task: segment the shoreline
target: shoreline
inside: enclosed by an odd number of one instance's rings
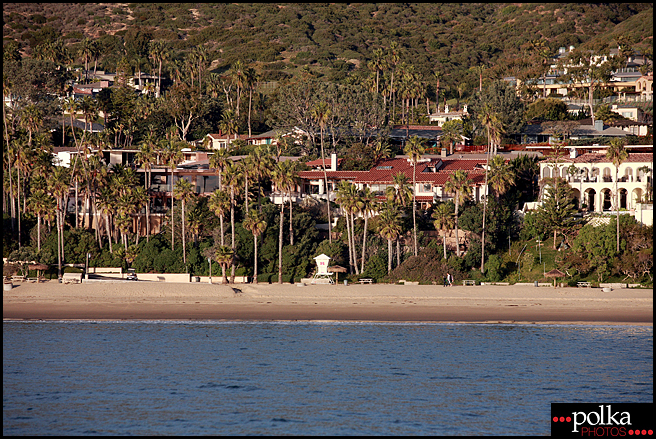
[[[441,286],[378,284],[368,285],[309,285],[301,287],[294,284],[183,284],[139,281],[127,282],[64,284],[56,282],[16,284],[10,291],[3,291],[3,321],[67,320],[112,321],[148,320],[248,322],[333,322],[487,324],[629,325],[653,326],[653,289],[614,289],[607,293],[598,288],[559,288],[524,286]]]

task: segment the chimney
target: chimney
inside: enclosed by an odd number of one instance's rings
[[[336,153],[332,153],[331,156],[331,165],[330,170],[333,171],[337,171],[337,155]]]
[[[573,159],[577,157],[578,155],[577,149],[573,147],[571,148],[570,149],[570,158]]]
[[[442,158],[446,158],[447,156],[447,149],[446,147],[442,147],[441,150],[441,156]]]
[[[596,131],[603,131],[604,129],[604,124],[603,120],[595,119],[594,123],[594,127]]]

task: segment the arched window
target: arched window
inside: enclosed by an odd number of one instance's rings
[[[568,174],[568,169],[564,167],[562,168],[561,169],[561,177],[566,178],[567,178]]]
[[[625,170],[624,174],[626,178],[625,181],[629,181],[629,182],[633,180],[633,171],[631,167],[626,167]]]
[[[550,178],[551,176],[550,170],[549,167],[545,167],[543,170],[543,178]]]

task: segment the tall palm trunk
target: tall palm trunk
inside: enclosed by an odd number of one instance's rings
[[[110,254],[111,253],[113,253],[112,246],[112,239],[110,227],[109,215],[110,214],[106,213],[104,215],[107,234],[109,245]]]
[[[172,251],[174,251],[174,207],[173,186],[173,169],[171,169],[171,222],[172,242]]]
[[[481,242],[481,265],[480,270],[483,274],[485,270],[484,264],[485,252],[485,233],[486,215],[487,197],[488,175],[489,154],[491,147],[489,145],[486,155],[486,162],[485,181],[483,189],[485,195],[485,199],[483,205],[482,235]],[[488,139],[489,137],[489,128],[488,130]]]
[[[39,253],[41,249],[41,216],[40,214],[41,213],[37,214],[37,246]]]
[[[61,238],[60,237],[61,232],[60,225],[61,220],[60,219],[60,201],[58,198],[57,203],[56,221],[57,231],[57,241],[58,263],[58,278],[61,279],[62,277],[62,257],[60,243]]]
[[[278,257],[278,284],[282,284],[282,260],[283,238],[283,231],[284,209],[284,201],[281,205],[280,215],[279,234]]]
[[[254,234],[254,271],[253,282],[254,284],[258,284],[258,248],[257,241],[258,235]]]
[[[413,166],[413,225],[414,247],[414,256],[417,256],[418,253],[417,238],[416,211],[416,168],[418,162],[414,161]]]
[[[234,210],[235,200],[234,187],[231,187],[231,247],[234,251],[236,247],[235,244],[235,223]],[[231,262],[231,278],[230,282],[234,284],[235,274],[235,269],[234,256]]]
[[[387,239],[388,245],[388,274],[391,272],[392,268],[392,241],[391,239]]]
[[[459,219],[458,215],[459,211],[459,204],[458,200],[459,196],[459,191],[456,191],[455,215],[455,228],[456,248],[456,252],[458,257],[460,257],[461,256],[459,244],[458,227],[459,229]]]
[[[183,256],[183,262],[186,267],[186,246],[185,225],[185,201],[183,198],[182,203],[182,216],[181,220],[182,224],[182,236]]]
[[[327,202],[326,200],[327,208],[328,227],[329,235],[329,243],[332,243],[332,228],[330,214],[330,192],[328,186],[325,157],[324,150],[324,145],[323,126],[320,131],[321,135],[321,152],[323,167],[324,180],[325,186],[325,190],[327,197]]]
[[[351,238],[353,243],[352,247],[355,270],[356,274],[360,274],[359,266],[358,265],[356,248],[355,243],[355,234],[354,219],[354,215],[355,214],[351,213]]]
[[[364,274],[365,267],[364,269],[365,263],[366,246],[367,230],[368,220],[368,216],[365,212],[364,217],[364,227],[363,238],[362,253],[361,264],[361,268],[360,272]]]
[[[294,236],[293,232],[292,215],[293,207],[292,203],[291,192],[289,194],[289,229],[290,241],[290,245],[294,245]]]

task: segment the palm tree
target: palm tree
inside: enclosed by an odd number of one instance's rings
[[[231,246],[233,253],[236,247],[235,234],[235,216],[234,216],[236,204],[236,196],[239,190],[241,183],[241,177],[239,167],[232,162],[229,162],[224,172],[224,180],[225,186],[230,192],[230,204],[231,226]],[[231,281],[234,281],[235,271],[234,259],[231,268]]]
[[[606,157],[609,160],[615,165],[615,206],[616,210],[617,238],[617,244],[616,251],[620,253],[620,236],[619,213],[620,208],[619,201],[618,181],[619,175],[619,166],[628,158],[628,154],[624,147],[626,144],[626,138],[616,138],[611,140],[610,144],[607,150]]]
[[[330,212],[330,191],[328,185],[326,169],[326,163],[324,149],[324,130],[331,115],[331,111],[328,105],[325,101],[321,101],[314,106],[311,112],[311,117],[320,125],[321,147],[321,154],[323,166],[324,181],[327,198],[327,214],[328,220],[329,242],[332,243],[332,236]]]
[[[400,219],[400,214],[397,205],[389,201],[383,204],[379,211],[378,222],[379,228],[378,232],[381,237],[387,240],[388,244],[388,275],[392,269],[392,241],[398,238],[401,232]]]
[[[463,126],[461,121],[455,120],[444,122],[442,129],[442,135],[440,139],[449,146],[449,154],[453,154],[454,144],[462,139],[461,135]]]
[[[226,136],[226,148],[229,148],[230,140],[230,135],[235,133],[235,140],[237,137],[238,131],[238,127],[237,120],[238,116],[235,114],[233,110],[225,110],[222,115],[222,119],[219,123],[220,130],[224,132]]]
[[[258,282],[257,275],[258,277],[258,237],[263,233],[266,228],[267,224],[264,220],[262,216],[255,210],[251,210],[243,222],[243,226],[253,234],[254,238],[254,268],[253,283],[257,284]]]
[[[38,189],[31,194],[28,203],[28,209],[37,216],[37,248],[40,253],[41,247],[41,219],[50,212],[55,210],[55,199],[45,191],[41,189]]]
[[[181,200],[182,206],[181,216],[182,226],[183,261],[186,266],[186,221],[185,210],[186,204],[195,198],[195,194],[194,187],[191,182],[181,177],[175,184],[174,193],[175,197]]]
[[[280,192],[283,194],[291,190],[291,188],[294,183],[293,169],[290,166],[290,162],[279,162],[275,164],[274,168],[270,174],[273,182]],[[282,198],[280,206],[279,240],[278,257],[278,283],[282,285],[282,259],[283,237],[284,207],[285,207],[284,198]]]
[[[425,152],[425,146],[422,140],[417,136],[412,136],[406,144],[404,148],[404,153],[409,157],[413,164],[413,224],[414,246],[414,254],[416,257],[418,253],[417,238],[416,211],[416,171],[417,165],[422,156]]]
[[[510,164],[499,155],[495,155],[490,164],[488,183],[489,183],[497,199],[506,192],[509,188],[515,184],[515,174]]]
[[[218,175],[219,181],[218,189],[222,189],[222,173],[230,160],[230,155],[227,149],[222,148],[215,151],[213,155],[210,158],[209,164],[211,168],[216,170]]]
[[[148,195],[147,201],[145,205],[146,209],[146,235],[147,241],[149,241],[150,231],[150,192],[152,176],[152,166],[157,163],[157,145],[154,133],[153,133],[152,129],[146,136],[142,142],[140,148],[135,157],[137,162],[141,164],[145,171],[145,188]]]
[[[448,203],[440,203],[435,209],[432,215],[432,217],[434,220],[433,224],[437,231],[441,230],[443,233],[443,241],[444,259],[447,260],[446,237],[446,230],[453,228],[454,222],[455,214],[452,208],[454,204]]]
[[[114,252],[112,248],[112,237],[109,219],[110,215],[114,212],[114,195],[111,190],[107,187],[100,190],[100,196],[96,200],[96,207],[101,214],[105,217],[105,227],[107,230],[107,240],[109,243],[109,252],[112,253]]]
[[[251,125],[252,101],[253,92],[257,84],[258,78],[255,70],[251,67],[247,67],[244,72],[245,79],[245,83],[249,91],[249,98],[248,121],[248,132],[249,138],[252,134]]]
[[[360,272],[364,273],[366,249],[366,245],[368,222],[369,216],[377,211],[377,202],[374,194],[369,187],[365,187],[360,191],[359,202],[359,208],[363,215],[364,219],[364,228],[362,249],[361,268]]]
[[[28,145],[31,149],[33,133],[37,131],[41,125],[43,121],[43,116],[41,110],[34,104],[29,104],[21,111],[20,126],[28,131]]]
[[[451,174],[444,186],[444,190],[447,192],[455,193],[455,225],[456,247],[457,256],[460,257],[460,251],[458,233],[458,222],[459,206],[467,200],[471,194],[472,190],[471,186],[472,182],[465,171],[461,170],[457,170],[452,174]]]
[[[170,191],[171,195],[171,217],[172,249],[174,252],[174,238],[175,234],[174,223],[174,208],[173,185],[173,174],[178,164],[183,160],[183,155],[179,143],[175,142],[174,137],[173,130],[171,130],[168,135],[169,138],[167,143],[161,153],[161,155],[169,167],[171,171]]]
[[[357,265],[357,261],[354,257],[355,253],[353,242],[350,217],[352,213],[356,208],[357,189],[353,183],[347,181],[343,181],[336,187],[336,201],[341,207],[345,214],[345,218],[347,233],[347,237],[349,257],[349,264],[351,272],[358,272],[355,268]]]
[[[483,206],[483,213],[481,242],[481,272],[484,273],[485,237],[486,210],[487,204],[488,178],[489,164],[489,157],[490,153],[496,154],[496,144],[500,143],[501,134],[504,132],[503,124],[498,113],[493,110],[489,104],[485,104],[481,112],[478,117],[479,121],[486,127],[489,144],[486,153],[486,167],[484,187],[485,194],[485,198]]]
[[[261,214],[261,202],[262,196],[261,183],[264,178],[271,175],[271,170],[275,169],[275,165],[272,152],[269,146],[261,145],[257,147],[249,154],[250,158],[250,164],[252,167],[250,170],[256,179],[258,184],[258,210]]]
[[[239,60],[234,63],[232,67],[231,78],[237,89],[236,115],[238,119],[240,113],[240,96],[246,80],[245,73],[245,69],[244,65],[242,61]]]
[[[158,82],[157,86],[156,97],[159,98],[161,94],[161,79],[162,65],[163,61],[169,58],[170,53],[167,47],[163,41],[152,41],[150,47],[150,55],[157,64],[158,62]]]
[[[62,274],[62,263],[64,258],[63,245],[63,233],[64,211],[63,203],[62,201],[68,193],[70,188],[69,172],[68,168],[58,166],[55,167],[51,176],[48,181],[48,190],[55,199],[56,201],[57,214],[58,248],[58,277],[61,278]]]
[[[235,250],[229,246],[222,246],[217,247],[214,257],[215,261],[220,264],[222,268],[223,278],[223,283],[227,284],[229,283],[228,279],[226,275],[226,269],[228,265],[234,266],[234,260]]]
[[[228,194],[224,190],[216,189],[211,195],[209,199],[208,205],[210,209],[220,220],[220,242],[221,246],[225,245],[225,241],[224,220],[225,215],[230,211],[230,199]]]
[[[85,65],[85,84],[88,83],[88,62],[92,57],[95,51],[94,47],[95,43],[94,41],[88,38],[84,38],[79,49],[80,56],[84,59]]]

